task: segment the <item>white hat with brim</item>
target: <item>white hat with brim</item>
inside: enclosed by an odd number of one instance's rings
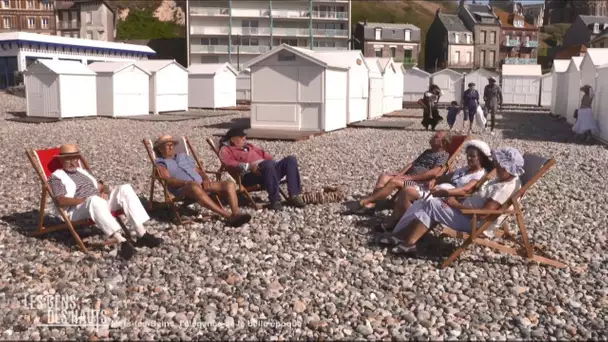
[[[468,147],[474,147],[480,150],[486,157],[490,158],[492,157],[492,153],[491,149],[488,144],[483,141],[475,139],[468,141],[465,146],[465,152]]]

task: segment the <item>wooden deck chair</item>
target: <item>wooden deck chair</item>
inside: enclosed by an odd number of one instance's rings
[[[39,150],[27,150],[26,153],[29,160],[36,172],[38,176],[42,186],[38,223],[37,229],[28,235],[36,237],[49,233],[64,230],[69,230],[79,247],[85,254],[88,250],[76,230],[76,228],[96,225],[93,221],[89,219],[88,220],[72,221],[68,216],[66,211],[59,206],[57,199],[53,194],[48,181],[53,172],[61,168],[61,164],[59,159],[53,157],[59,154],[60,148],[56,147],[54,148]],[[51,199],[57,211],[64,223],[48,226],[44,222],[47,197]],[[130,240],[130,232],[127,230],[119,216],[123,211],[111,212],[126,233],[126,238]],[[80,166],[90,172],[90,168],[85,158],[81,154],[80,159]],[[119,242],[112,238],[106,240],[102,245],[110,245]],[[99,245],[90,244],[90,247],[99,247]]]
[[[473,215],[472,224],[472,233],[468,234],[456,231],[448,227],[444,227],[442,234],[461,239],[465,239],[464,243],[458,248],[441,264],[439,268],[445,268],[453,262],[473,243],[492,248],[504,253],[521,256],[537,262],[560,268],[566,267],[565,264],[538,254],[534,254],[535,249],[544,254],[539,246],[531,244],[525,223],[521,203],[521,199],[532,186],[555,164],[555,160],[527,153],[524,157],[524,166],[525,172],[520,178],[522,186],[499,210],[470,209],[462,210],[463,214]],[[481,237],[484,231],[494,224],[499,217],[504,214],[514,217],[521,236],[521,242],[510,232],[506,221],[497,223],[503,227],[497,231],[496,237],[515,243],[517,247],[512,247]],[[488,215],[480,227],[476,229],[478,220],[477,215]],[[512,210],[508,209],[512,206]]]
[[[148,205],[149,203],[149,210],[152,210],[155,186],[156,182],[159,182],[163,188],[164,198],[164,204],[168,205],[175,217],[179,225],[189,224],[193,220],[186,220],[182,218],[177,207],[178,202],[186,205],[195,203],[189,199],[176,197],[170,193],[166,183],[164,180],[160,179],[158,168],[155,161],[157,157],[154,151],[153,144],[150,139],[143,139],[143,143],[146,149],[149,159],[152,164],[152,170],[150,191]],[[205,170],[203,164],[196,154],[188,138],[182,136],[181,143],[175,146],[175,153],[185,153],[191,156],[195,161],[199,169],[209,174],[216,174],[216,178],[219,171],[211,171]],[[217,194],[211,194],[212,199],[221,207],[223,207]]]
[[[452,137],[451,143],[446,147],[446,151],[450,154],[447,162],[442,168],[439,173],[438,177],[429,181],[429,188],[434,187],[437,178],[447,173],[453,166],[460,152],[464,147],[466,142],[471,139],[471,136],[465,135],[457,135]]]
[[[216,155],[220,161],[221,165],[220,170],[221,173],[226,173],[230,179],[236,183],[237,189],[237,193],[241,194],[250,202],[251,206],[257,209],[261,209],[263,207],[256,203],[253,199],[250,193],[253,192],[264,191],[265,189],[262,185],[244,186],[242,183],[242,179],[241,175],[227,168],[225,164],[221,162],[220,154],[219,153],[219,149],[216,145],[213,139],[207,138],[206,140],[210,147]],[[288,197],[283,190],[279,188],[280,193],[286,200]],[[281,180],[280,185],[285,184],[287,180]],[[221,179],[221,174],[219,176]]]

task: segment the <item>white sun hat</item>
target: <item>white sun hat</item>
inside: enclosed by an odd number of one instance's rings
[[[469,140],[466,144],[464,150],[466,154],[466,149],[470,146],[476,147],[478,149],[486,156],[491,159],[492,155],[492,153],[491,149],[488,144],[481,140],[473,139],[474,140]]]

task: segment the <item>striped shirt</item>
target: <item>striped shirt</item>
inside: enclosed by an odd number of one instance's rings
[[[76,187],[74,198],[87,198],[95,195],[99,195],[99,190],[95,186],[91,179],[85,175],[79,172],[69,172],[65,171],[66,173],[72,180],[75,183]],[[65,187],[61,180],[57,176],[53,175],[49,181],[53,194],[57,197],[65,196],[67,192]]]

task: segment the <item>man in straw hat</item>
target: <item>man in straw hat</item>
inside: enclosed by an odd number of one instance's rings
[[[80,166],[80,152],[77,145],[73,144],[60,145],[60,153],[56,157],[60,160],[62,168],[55,171],[50,178],[49,182],[53,193],[56,197],[60,206],[65,209],[69,218],[74,221],[89,219],[93,220],[106,236],[112,237],[120,242],[120,256],[127,260],[132,257],[135,251],[132,245],[121,235],[121,226],[112,215],[112,211],[122,209],[128,221],[128,226],[138,235],[138,244],[149,247],[159,246],[162,240],[145,231],[143,224],[150,219],[133,188],[127,184],[121,185],[110,190],[88,172]]]
[[[493,136],[494,132],[493,132],[495,125],[495,115],[497,111],[498,106],[502,106],[503,98],[501,88],[497,84],[496,79],[493,77],[488,78],[489,83],[484,89],[484,95],[483,97],[485,105],[486,111],[485,113],[487,118],[487,112],[490,112],[491,116],[491,133]],[[487,121],[486,126],[487,128]]]
[[[262,184],[268,193],[272,210],[282,210],[282,207],[279,186],[280,180],[286,176],[290,204],[296,207],[304,207],[305,204],[301,196],[301,183],[297,160],[295,156],[288,156],[278,161],[274,161],[271,155],[262,149],[247,142],[245,130],[238,128],[234,128],[229,130],[221,140],[220,155],[221,161],[228,167],[237,169],[243,176],[243,184],[247,186],[258,184]]]
[[[199,204],[226,218],[228,224],[234,227],[239,227],[249,222],[251,217],[248,213],[239,213],[238,200],[235,184],[229,181],[217,182],[212,182],[208,175],[203,170],[199,169],[195,160],[186,153],[176,153],[175,147],[180,143],[169,135],[163,135],[156,140],[154,144],[154,149],[157,156],[156,162],[160,173],[160,177],[166,181],[170,191],[173,195],[186,197],[195,201]],[[227,200],[231,209],[230,212],[222,208],[210,198],[207,192],[214,192],[222,194]]]

